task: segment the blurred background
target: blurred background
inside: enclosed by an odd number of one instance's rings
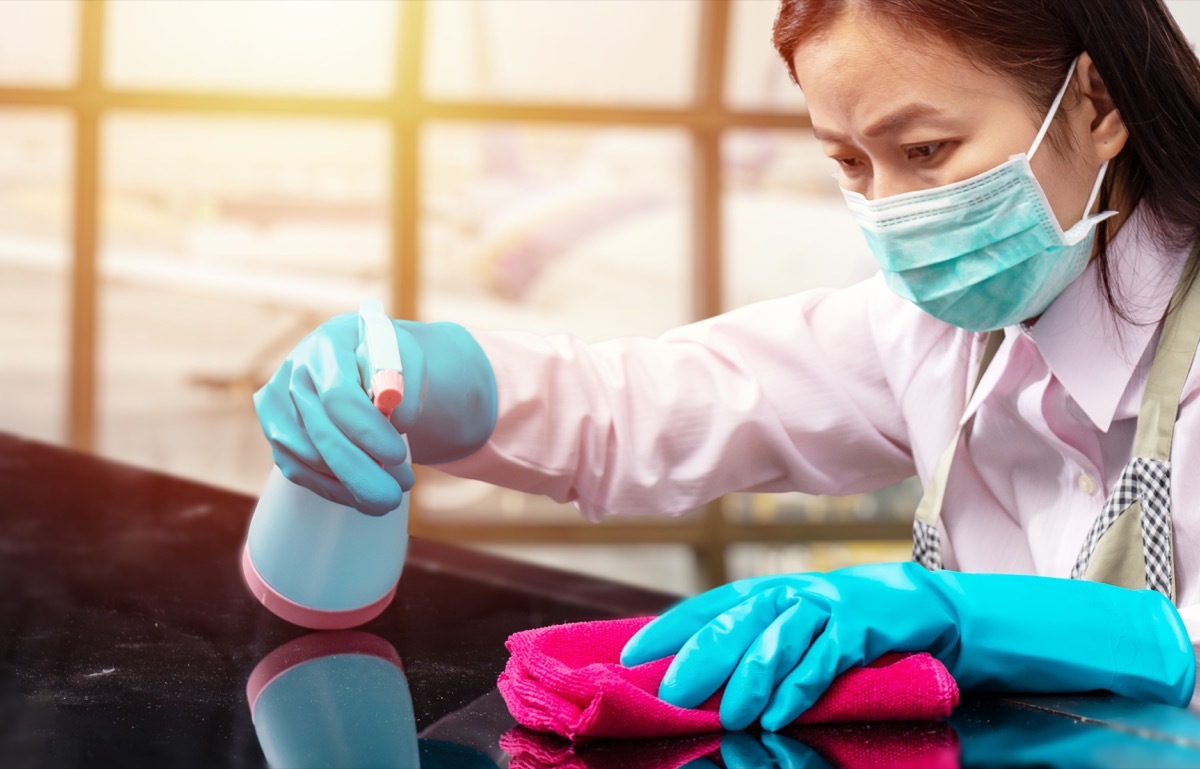
[[[593,341],[620,335],[650,335],[748,303],[819,286],[843,286],[871,275],[874,263],[843,207],[828,161],[809,134],[802,98],[769,43],[777,0],[2,0],[0,15],[0,429],[256,495],[272,462],[249,399],[296,342],[322,320],[378,296],[398,316],[492,328],[573,333]],[[736,494],[672,521],[646,516],[588,524],[569,506],[423,470],[414,499],[412,533],[683,594],[754,574],[908,557],[912,513],[921,490],[914,481],[858,497]],[[1168,2],[1189,37],[1200,35],[1200,1]]]

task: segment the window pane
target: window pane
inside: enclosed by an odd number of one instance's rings
[[[754,543],[732,545],[727,552],[728,579],[732,580],[772,574],[818,571],[822,572],[859,564],[904,561],[911,559],[911,542],[846,541],[800,545],[760,544]]]
[[[505,545],[470,546],[484,551],[557,569],[592,575],[600,578],[638,586],[653,590],[683,595],[693,594],[702,590],[703,580],[699,572],[694,550],[690,546],[667,544],[626,545],[551,545],[503,544]]]
[[[57,2],[42,0],[6,0],[0,3],[0,82],[7,84],[49,86],[67,86],[76,80],[79,8],[78,0],[64,0]]]
[[[688,140],[682,131],[665,129],[569,128],[544,125],[435,123],[422,134],[422,312],[427,318],[552,333],[571,332],[595,341],[625,334],[656,334],[689,320]]]
[[[397,2],[341,2],[337,0],[233,0],[174,0],[170,2],[147,2],[143,0],[108,0],[106,19],[106,81],[119,88],[209,90],[270,93],[277,92],[337,95],[380,95],[388,92],[393,83]]]
[[[65,440],[66,367],[69,294],[67,278],[71,164],[71,124],[67,116],[58,112],[0,110],[0,352],[0,429],[54,442]]]
[[[858,494],[835,497],[812,495],[796,492],[772,494],[738,494],[730,496],[724,510],[727,520],[737,523],[836,523],[880,523],[911,522],[922,491],[920,483],[914,477],[869,494]]]
[[[423,85],[426,95],[436,98],[517,101],[607,102],[611,104],[682,104],[693,98],[699,10],[698,0],[673,0],[669,2],[615,2],[611,0],[571,0],[565,3],[542,0],[438,0],[427,5]]]
[[[388,277],[389,133],[385,125],[364,121],[307,120],[301,121],[162,116],[118,115],[104,122],[102,137],[103,228],[100,260],[99,449],[109,456],[248,491],[258,491],[270,465],[269,448],[258,427],[250,397],[302,336],[332,314],[356,309],[360,298],[384,296]]]
[[[689,141],[681,131],[562,127],[539,125],[432,124],[422,135],[422,226],[421,309],[426,320],[452,320],[466,325],[547,333],[572,333],[592,341],[630,334],[655,335],[689,320],[689,221],[687,189],[690,175]],[[537,518],[561,522],[583,521],[575,508],[466,481],[453,480],[431,472],[423,481],[422,505],[438,508],[437,521],[445,515],[519,519]]]
[[[725,102],[727,107],[736,110],[798,112],[805,111],[803,93],[790,79],[785,65],[776,52],[772,43],[772,25],[780,3],[774,0],[734,0],[731,10],[731,35],[725,85]]]
[[[872,275],[877,269],[863,236],[850,216],[833,175],[835,164],[822,153],[819,143],[803,131],[738,130],[727,133],[722,146],[725,304],[727,309],[812,288],[846,286]]]

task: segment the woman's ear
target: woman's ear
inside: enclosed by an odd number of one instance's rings
[[[1090,139],[1099,160],[1111,160],[1123,149],[1128,139],[1128,131],[1097,68],[1087,52],[1083,52],[1078,60],[1075,77],[1080,89],[1082,99],[1090,103],[1091,111]]]

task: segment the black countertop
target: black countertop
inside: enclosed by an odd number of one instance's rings
[[[351,633],[315,634],[277,619],[251,597],[241,580],[238,558],[254,500],[246,496],[0,433],[0,724],[0,767],[147,766],[257,767],[272,764],[343,766],[419,762],[421,769],[456,766],[508,766],[510,758],[499,746],[500,736],[515,726],[494,686],[506,660],[504,640],[515,631],[556,623],[656,613],[674,600],[672,596],[507,560],[453,546],[414,538],[395,601],[381,616]],[[966,697],[948,724],[932,725],[958,743],[964,764],[1042,765],[1049,763],[1126,766],[1200,766],[1200,719],[1186,711],[1098,695],[1081,697]],[[558,755],[570,766],[669,766],[683,742],[599,745],[591,757],[551,744],[540,756]],[[794,754],[780,759],[780,742],[765,745],[778,765],[831,766],[839,761],[803,748],[804,733],[794,733]],[[692,766],[734,766],[744,754],[745,735]],[[868,744],[878,725],[839,727],[840,733]],[[888,726],[893,736],[928,734],[931,724]],[[277,675],[315,658],[329,663],[308,668],[308,678]],[[357,735],[337,752],[331,745],[349,729]],[[253,721],[249,697],[258,697]]]

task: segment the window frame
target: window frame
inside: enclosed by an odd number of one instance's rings
[[[696,321],[722,312],[721,140],[727,131],[747,128],[801,130],[811,126],[805,113],[731,110],[723,100],[732,0],[696,0],[700,17],[696,51],[694,99],[687,106],[622,108],[618,106],[430,100],[420,93],[426,0],[399,2],[392,93],[378,98],[280,96],[214,92],[121,90],[108,87],[102,81],[106,0],[79,0],[79,72],[74,86],[65,88],[0,87],[0,105],[7,109],[52,107],[68,111],[74,123],[72,236],[69,275],[70,316],[68,337],[67,444],[80,451],[94,451],[96,424],[96,365],[99,124],[107,112],[122,111],[373,118],[387,123],[392,137],[391,198],[390,308],[400,317],[420,318],[420,139],[422,126],[434,121],[490,121],[674,128],[690,136],[692,156],[690,249],[691,317]],[[607,521],[598,526],[509,522],[446,525],[424,517],[416,503],[411,511],[410,531],[415,535],[464,542],[559,544],[683,544],[695,549],[704,581],[712,586],[726,581],[726,546],[732,543],[759,542],[899,541],[910,538],[910,525],[905,521],[861,523],[744,523],[727,520],[721,499],[709,504],[695,520],[646,523]]]

